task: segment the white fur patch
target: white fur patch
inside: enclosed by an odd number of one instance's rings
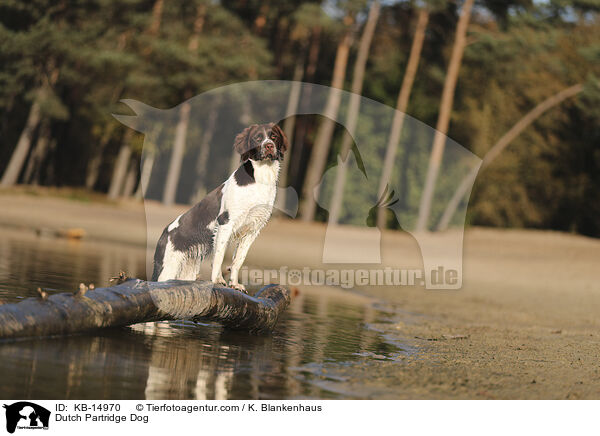
[[[276,160],[274,161],[251,161],[254,169],[254,176],[256,183],[260,184],[269,185],[276,185],[279,173],[280,167],[280,162]]]
[[[181,213],[168,227],[168,232],[170,232],[176,228],[180,227],[179,226],[179,221],[182,215]]]
[[[163,261],[162,270],[158,278],[158,281],[164,281],[173,279],[186,280],[195,280],[198,268],[197,260],[197,256],[190,256],[190,253],[185,253],[181,251],[176,251],[169,237],[165,250]]]

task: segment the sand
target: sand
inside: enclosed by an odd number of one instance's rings
[[[568,399],[600,398],[600,284],[599,280],[600,240],[569,234],[544,231],[471,228],[465,232],[463,288],[450,291],[426,290],[421,287],[365,286],[358,290],[377,299],[381,307],[393,314],[393,322],[375,325],[393,340],[417,350],[400,358],[401,362],[383,360],[367,365],[358,363],[341,368],[337,365],[329,370],[348,379],[342,386],[338,383],[330,389],[361,393],[359,398],[433,398]],[[167,208],[154,202],[146,206],[152,215],[151,225],[147,226],[143,206],[139,203],[84,202],[40,194],[36,196],[13,190],[0,192],[0,224],[3,228],[40,229],[47,231],[84,228],[86,239],[124,242],[140,246],[146,246],[147,227],[151,245],[163,226],[185,209],[185,205]],[[246,263],[268,267],[332,267],[321,264],[325,226],[273,218],[251,249]],[[419,250],[414,238],[407,233],[386,231],[382,237],[382,256],[384,264],[420,267]],[[361,234],[360,229],[348,228],[349,238]]]

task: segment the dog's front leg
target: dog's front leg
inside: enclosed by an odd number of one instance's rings
[[[227,245],[231,237],[233,228],[231,224],[225,224],[227,225],[220,226],[217,231],[215,236],[214,251],[214,257],[212,267],[211,281],[216,284],[225,285],[227,284],[222,275],[222,270],[221,270],[225,252]]]
[[[234,255],[233,260],[231,267],[231,272],[230,276],[229,287],[240,290],[245,292],[245,287],[238,283],[238,274],[240,269],[244,262],[250,247],[258,235],[258,232],[252,232],[242,237],[236,250]]]

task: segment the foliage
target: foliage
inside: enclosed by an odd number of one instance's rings
[[[109,114],[127,111],[118,100],[131,97],[158,108],[171,108],[191,96],[228,83],[261,79],[290,79],[297,62],[306,63],[308,48],[316,40],[320,47],[313,82],[329,85],[336,51],[346,15],[356,16],[356,31],[363,25],[369,3],[362,0],[272,2],[255,0],[164,2],[157,33],[149,32],[156,0],[35,0],[31,1],[3,0],[0,4],[0,175],[5,169],[36,97],[56,147],[48,150],[38,182],[50,186],[83,186],[89,159],[101,149],[102,171],[96,189],[107,190],[113,164],[125,130]],[[599,0],[551,0],[547,2],[482,0],[477,1],[468,35],[469,41],[460,72],[449,136],[481,157],[525,113],[549,96],[575,83],[585,83],[584,93],[547,112],[511,144],[477,179],[469,205],[469,220],[474,225],[549,228],[600,236],[600,51]],[[368,60],[363,95],[394,107],[411,44],[418,7],[428,7],[431,13],[419,68],[409,104],[409,115],[434,126],[461,1],[445,0],[384,2]],[[393,175],[400,203],[410,208],[418,203],[418,192],[405,191],[406,181],[418,179],[426,155],[409,157],[399,152],[400,170]],[[299,191],[319,117],[304,117],[295,124],[304,137],[296,155],[300,162],[290,175],[292,185]],[[376,194],[347,196],[346,212],[378,201]],[[198,9],[207,8],[196,50],[188,47]],[[370,135],[381,150],[389,133],[368,124],[357,127]],[[343,128],[336,129],[328,167],[335,166]],[[349,176],[346,192],[358,192],[364,176],[359,171]],[[363,155],[367,169],[377,167],[380,153]],[[412,138],[407,130],[402,141],[427,141],[427,138]],[[134,159],[139,159],[139,136],[134,142]]]

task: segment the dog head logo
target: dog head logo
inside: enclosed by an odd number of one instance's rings
[[[14,433],[16,429],[48,429],[51,412],[43,407],[31,402],[21,401],[23,402],[17,402],[10,405],[4,405],[6,418],[6,428],[9,433]]]

